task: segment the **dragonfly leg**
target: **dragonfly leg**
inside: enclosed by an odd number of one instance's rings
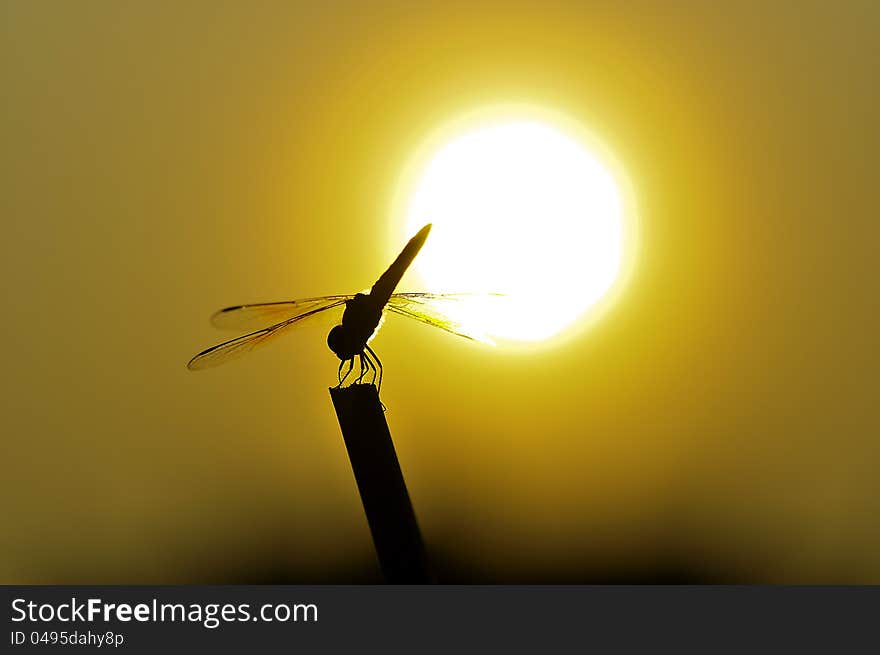
[[[378,371],[372,359],[369,354],[366,354],[365,357],[369,368],[372,373],[372,376],[370,384],[374,385],[376,384],[377,376]]]
[[[353,357],[352,359],[341,361],[338,371],[338,375],[339,383],[338,387],[342,387],[343,384],[353,370],[354,362]],[[348,367],[344,375],[342,373],[342,368],[347,362]]]
[[[374,361],[378,371],[378,380],[377,391],[381,390],[382,379],[383,375],[383,367],[381,361],[376,354],[370,347],[369,344],[365,346],[367,352],[371,355]]]
[[[365,362],[365,356],[363,352],[358,355],[360,368],[360,373],[355,382],[356,384],[361,383],[366,374],[368,370],[367,366]]]

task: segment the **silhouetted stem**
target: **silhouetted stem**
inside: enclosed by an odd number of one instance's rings
[[[431,582],[421,536],[376,387],[371,384],[356,384],[345,388],[330,388],[330,394],[335,408],[385,581],[394,584],[414,584]]]

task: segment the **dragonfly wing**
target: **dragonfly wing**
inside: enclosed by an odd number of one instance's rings
[[[387,311],[411,318],[462,337],[494,345],[493,341],[485,332],[475,325],[466,323],[464,314],[469,303],[483,303],[500,296],[500,294],[478,294],[456,293],[441,294],[429,293],[398,293],[391,296],[386,306]]]
[[[304,319],[337,306],[343,305],[346,297],[341,297],[333,302],[329,302],[276,324],[225,342],[212,347],[200,353],[191,359],[187,366],[191,370],[199,370],[219,365],[249,352],[262,345],[268,343],[291,327],[297,324]]]
[[[211,317],[211,321],[214,326],[221,329],[254,330],[274,326],[301,315],[320,309],[335,305],[352,297],[348,295],[335,295],[280,302],[252,304],[228,307],[217,312]]]

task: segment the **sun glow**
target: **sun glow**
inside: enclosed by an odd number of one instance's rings
[[[429,291],[504,293],[503,301],[465,303],[456,318],[505,341],[539,341],[560,333],[598,303],[614,287],[625,262],[627,235],[625,220],[626,201],[611,171],[575,137],[542,121],[502,120],[466,132],[434,150],[409,193],[406,220],[407,233],[411,235],[427,222],[433,223],[433,231],[415,265]]]

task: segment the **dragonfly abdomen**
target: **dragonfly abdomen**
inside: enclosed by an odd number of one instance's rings
[[[382,308],[386,303],[404,274],[424,244],[431,229],[431,224],[427,224],[413,237],[409,241],[395,260],[382,275],[373,286],[370,292],[370,296],[375,298]]]

